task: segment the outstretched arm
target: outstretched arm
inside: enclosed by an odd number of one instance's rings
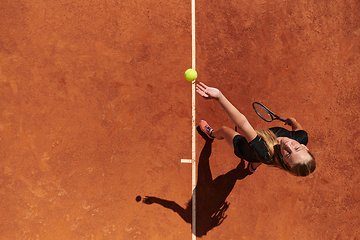
[[[209,87],[203,83],[201,81],[198,85],[197,83],[196,90],[198,94],[199,94],[206,99],[216,99],[223,108],[229,117],[239,129],[248,142],[249,142],[254,139],[257,135],[257,134],[244,115],[237,110],[230,102],[221,92],[221,91],[215,88]]]

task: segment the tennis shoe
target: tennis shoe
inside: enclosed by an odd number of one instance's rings
[[[214,139],[213,135],[212,137],[211,134],[213,131],[213,130],[208,124],[205,120],[201,120],[199,126],[200,124],[200,128],[210,139]]]

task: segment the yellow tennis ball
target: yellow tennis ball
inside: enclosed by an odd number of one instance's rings
[[[185,77],[187,81],[194,81],[197,77],[197,72],[193,69],[187,69],[185,72]]]

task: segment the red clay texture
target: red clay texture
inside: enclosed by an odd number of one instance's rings
[[[191,1],[97,0],[85,1],[3,0],[0,11],[0,239],[106,239],[183,240],[192,238],[191,222],[192,176],[191,164],[181,163],[181,159],[191,159],[192,118],[191,113],[192,84],[184,79],[184,71],[191,67]],[[295,177],[281,170],[262,165],[253,175],[246,174],[246,164],[236,157],[224,140],[207,141],[196,131],[196,164],[198,168],[198,237],[204,239],[327,239],[360,239],[360,209],[359,137],[360,19],[360,4],[359,0],[339,1],[282,0],[228,1],[200,1],[196,2],[196,60],[197,80],[220,89],[239,110],[246,115],[256,129],[284,125],[280,121],[269,123],[262,121],[253,111],[251,102],[262,102],[283,117],[294,117],[308,133],[310,149],[317,159],[317,170],[309,177]],[[204,118],[215,130],[223,125],[234,127],[217,102],[196,96],[196,124]]]

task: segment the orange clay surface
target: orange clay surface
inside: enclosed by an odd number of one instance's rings
[[[191,164],[181,163],[181,159],[191,159],[191,85],[184,77],[184,71],[191,67],[191,1],[166,0],[88,0],[2,0],[0,6],[0,240],[27,239],[102,239],[181,240],[192,239],[191,224],[179,215],[191,198]],[[222,185],[208,189],[211,197],[201,198],[199,216],[203,215],[221,196],[228,203],[227,218],[218,226],[202,230],[202,239],[227,240],[252,239],[360,239],[360,164],[359,160],[360,66],[360,4],[358,0],[321,1],[301,0],[210,1],[198,0],[196,4],[196,65],[198,80],[220,89],[237,108],[245,114],[256,129],[282,125],[281,121],[268,124],[257,117],[251,107],[253,101],[261,101],[283,117],[294,117],[309,134],[309,147],[316,157],[318,166],[313,175],[304,178],[292,176],[283,171],[262,165],[254,175],[228,175],[240,162],[225,141],[216,140],[208,146],[196,131],[196,161],[204,148],[213,179],[223,179]],[[208,101],[196,96],[196,124],[203,118],[214,128],[233,125],[216,101]],[[135,201],[150,195],[166,202],[169,208],[156,204],[149,205]]]

